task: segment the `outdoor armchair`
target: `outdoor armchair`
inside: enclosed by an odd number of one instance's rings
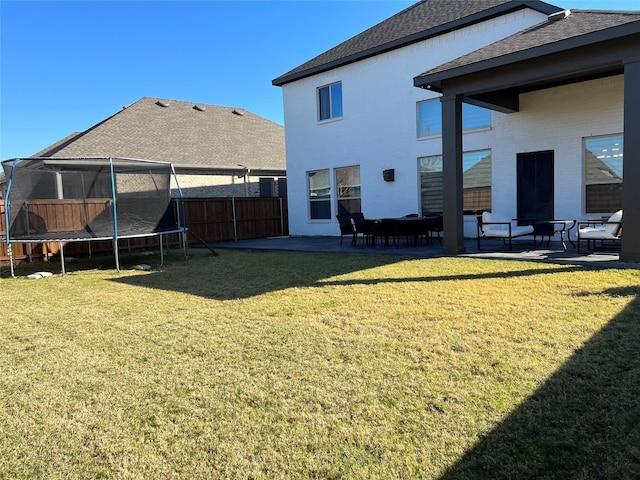
[[[503,240],[503,245],[508,246],[508,250],[512,250],[512,240],[515,238],[530,235],[534,235],[534,244],[535,242],[535,234],[533,225],[518,225],[517,219],[509,219],[503,216],[486,211],[482,212],[484,213],[477,215],[477,248],[481,251],[481,239],[486,239],[491,238]]]
[[[587,251],[594,250],[598,247],[602,249],[619,249],[622,235],[622,221],[623,211],[619,210],[612,215],[607,219],[597,219],[582,221],[578,221],[578,233],[577,237],[578,245],[578,253],[582,253],[581,248],[581,242],[587,242]]]

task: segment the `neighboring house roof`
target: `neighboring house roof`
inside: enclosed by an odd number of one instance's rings
[[[487,155],[470,168],[463,173],[463,182],[465,188],[478,188],[490,186],[492,177],[492,160],[491,155]]]
[[[528,8],[539,11],[548,15],[562,9],[541,1],[475,0],[422,0],[393,16],[275,79],[272,83],[278,86],[329,70],[414,43],[518,10]]]
[[[441,91],[441,82],[449,78],[476,72],[546,55],[602,42],[640,33],[640,12],[580,10],[566,10],[550,16],[548,20],[427,71],[414,78],[415,86],[427,86],[437,91]]]
[[[618,183],[622,182],[622,177],[617,173],[605,162],[590,152],[586,152],[585,159],[585,180],[587,184],[595,184]]]
[[[74,134],[35,154],[34,157],[118,157],[168,161],[178,170],[202,173],[213,170],[239,171],[246,168],[267,174],[283,174],[286,168],[284,134],[284,127],[250,112],[235,108],[145,97],[135,103],[125,107],[121,111],[83,132]]]

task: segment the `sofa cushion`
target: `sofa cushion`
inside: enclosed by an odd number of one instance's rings
[[[482,220],[483,224],[482,229],[485,234],[491,231],[499,231],[506,232],[506,235],[508,235],[508,224],[511,223],[511,220],[505,217],[498,215],[485,211],[482,215]],[[490,223],[493,222],[502,222],[499,224],[489,224],[485,225],[485,223]]]
[[[622,221],[623,211],[619,210],[612,215],[609,219],[607,224],[605,225],[605,229],[606,233],[614,237],[617,236],[621,225],[620,222]]]
[[[602,227],[583,227],[578,232],[578,239],[601,240],[612,240],[617,238],[617,233],[612,233],[608,232]]]
[[[512,238],[526,235],[533,234],[535,228],[531,225],[525,225],[521,226],[515,225],[511,225],[511,236]],[[500,229],[485,230],[484,232],[486,237],[503,238],[509,238],[509,229],[508,225],[502,225],[499,227],[505,227]]]

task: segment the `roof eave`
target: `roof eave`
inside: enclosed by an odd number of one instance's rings
[[[179,174],[204,175],[210,175],[214,174],[225,175],[246,175],[244,174],[255,176],[286,176],[286,168],[266,167],[255,167],[257,168],[242,166],[240,165],[236,167],[230,166],[211,166],[174,164],[174,170]]]
[[[284,75],[273,80],[271,85],[280,86],[359,61],[435,37],[465,27],[489,20],[511,12],[528,8],[548,15],[563,10],[546,2],[519,0],[496,6],[469,16],[392,41],[337,60],[298,72]]]

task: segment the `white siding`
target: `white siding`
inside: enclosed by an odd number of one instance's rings
[[[419,212],[419,181],[417,157],[441,153],[441,139],[416,140],[416,102],[434,97],[433,93],[413,87],[413,78],[424,71],[542,21],[547,17],[531,10],[523,10],[476,25],[288,84],[283,87],[284,104],[290,227],[291,235],[336,235],[338,231],[335,216],[335,196],[332,203],[332,219],[324,221],[309,221],[306,178],[306,171],[354,165],[361,165],[362,211],[369,217],[399,216],[411,212]],[[342,81],[344,119],[318,125],[315,88],[337,81]],[[465,150],[491,148],[492,131],[465,135]],[[395,182],[383,182],[382,171],[388,168],[395,168]]]

